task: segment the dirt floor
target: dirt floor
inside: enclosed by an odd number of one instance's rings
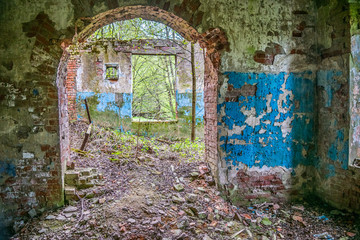
[[[87,127],[85,122],[72,123],[72,159],[77,167],[94,167],[103,175],[92,188],[78,191],[79,201],[69,201],[67,206],[51,212],[45,212],[40,216],[35,217],[30,221],[15,235],[13,239],[160,239],[199,239],[203,240],[238,239],[302,239],[359,239],[360,233],[359,229],[360,221],[358,216],[321,205],[307,203],[279,204],[267,202],[248,206],[236,207],[222,198],[216,188],[207,163],[202,161],[204,148],[202,143],[192,144],[188,141],[176,142],[164,139],[143,138],[97,127],[92,128],[92,135],[84,153],[78,150]]]

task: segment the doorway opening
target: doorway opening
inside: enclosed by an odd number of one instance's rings
[[[115,9],[100,14],[91,19],[89,24],[82,28],[80,33],[76,34],[74,39],[78,44],[68,47],[65,51],[59,67],[58,86],[64,85],[64,90],[60,88],[59,103],[65,121],[67,114],[63,110],[66,100],[69,118],[73,120],[79,118],[77,109],[84,108],[84,104],[77,100],[96,96],[95,104],[91,104],[91,100],[87,101],[92,105],[96,105],[96,110],[101,109],[116,113],[115,117],[121,122],[119,132],[127,132],[132,126],[132,101],[133,97],[131,76],[131,63],[132,55],[142,55],[151,53],[151,48],[162,52],[162,54],[155,53],[155,56],[165,54],[170,55],[191,54],[191,50],[178,47],[177,35],[189,42],[188,48],[200,49],[199,53],[203,59],[202,84],[197,84],[197,87],[201,86],[203,91],[197,91],[193,101],[189,101],[189,96],[192,92],[181,90],[181,86],[190,86],[186,82],[182,82],[177,79],[176,100],[176,108],[179,120],[181,113],[188,118],[185,122],[189,120],[189,104],[195,100],[196,106],[196,111],[201,117],[194,119],[203,121],[204,131],[205,158],[216,176],[217,168],[217,120],[216,107],[218,71],[220,60],[220,51],[226,48],[228,44],[224,33],[218,29],[212,29],[201,35],[184,20],[170,13],[155,7],[141,6],[134,6]],[[105,26],[118,21],[130,20],[141,16],[146,20],[161,22],[179,34],[168,34],[176,39],[170,44],[164,45],[164,39],[157,39],[113,40],[96,38],[91,40],[102,46],[91,46],[88,41],[93,33]],[[82,95],[77,90],[85,86],[77,81],[80,74],[90,73],[78,65],[85,62],[88,66],[92,66],[91,81],[88,82],[87,87],[91,86],[97,89],[106,88],[110,90],[107,95],[96,91],[89,91]],[[69,155],[74,153],[70,151],[70,143],[61,141],[61,158],[66,160],[62,162],[70,167]],[[89,56],[94,53],[104,56],[87,61],[74,57],[73,51]],[[99,147],[98,152],[117,153],[121,158],[123,150],[115,151],[105,144]],[[60,124],[61,139],[68,131],[64,120],[64,124]],[[113,55],[121,51],[122,59],[121,64],[114,60]],[[110,136],[103,132],[99,131],[95,134],[112,139],[119,139],[115,136]],[[120,84],[123,92],[118,93],[113,90],[121,81],[127,84]],[[148,151],[147,145],[144,141],[140,150]],[[189,62],[184,61],[183,69],[189,68]],[[68,72],[65,78],[63,69],[67,67]],[[179,70],[179,58],[176,57],[176,65]],[[192,79],[193,73],[184,75]],[[95,81],[97,77],[101,77],[101,81]],[[86,123],[86,115],[83,115],[84,123]],[[128,120],[128,125],[124,124],[124,119]],[[102,33],[114,33],[109,30]],[[92,115],[94,122],[97,116]],[[101,99],[104,104],[98,104]],[[84,151],[80,154],[89,154]],[[168,132],[176,134],[176,131]],[[134,140],[128,139],[129,143]],[[125,82],[124,79],[131,79]],[[82,138],[85,132],[83,130]],[[177,149],[183,146],[179,145]]]

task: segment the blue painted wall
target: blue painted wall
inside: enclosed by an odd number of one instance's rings
[[[192,98],[192,91],[190,90],[186,90],[185,93],[180,93],[176,90],[176,100],[177,104],[178,112],[185,116],[186,121],[190,123],[191,121],[190,116],[191,118]],[[202,92],[197,92],[196,103],[195,116],[196,114],[196,123],[203,123],[204,109],[204,93]],[[180,118],[183,116],[179,116]]]
[[[344,169],[348,169],[349,161],[349,134],[347,130],[349,122],[347,118],[349,115],[347,102],[349,97],[348,88],[343,88],[348,84],[348,80],[346,76],[342,71],[334,70],[319,70],[317,73],[317,84],[319,96],[318,101],[319,110],[321,114],[321,119],[319,119],[319,125],[323,126],[319,135],[318,145],[325,145],[322,152],[319,152],[321,166],[316,166],[319,167],[325,166],[326,170],[329,174],[326,175],[327,178],[335,176],[335,170],[334,166],[336,161]]]
[[[97,93],[97,94],[93,92],[77,92],[77,98],[76,98],[78,103],[81,103],[82,108],[85,109],[84,99],[87,98],[96,96],[98,103],[96,107],[96,110],[100,112],[111,111],[117,114],[117,115],[121,114],[121,117],[125,118],[126,117],[130,117],[131,119],[132,114],[131,110],[132,94],[130,93],[123,93],[122,95],[123,99],[123,103],[119,112],[119,107],[117,102],[116,101],[116,94],[114,93]]]
[[[232,86],[234,90],[230,89],[219,95],[218,113],[221,118],[219,122],[220,147],[225,154],[225,159],[228,165],[236,166],[242,163],[250,167],[256,166],[260,167],[265,166],[273,167],[278,166],[289,168],[294,167],[300,163],[306,165],[313,164],[315,154],[314,141],[314,124],[315,78],[313,72],[268,74],[262,73],[249,73],[227,72],[228,80],[228,85]],[[239,94],[236,101],[226,101],[226,94],[231,91],[241,90],[245,85],[254,85],[255,91],[253,95]],[[249,122],[250,118],[257,119],[256,124]],[[232,129],[243,129],[232,133]],[[248,114],[252,109],[254,114]]]
[[[111,111],[119,115],[119,107],[116,101],[116,93],[105,93],[83,92],[77,92],[77,96],[76,101],[81,104],[82,108],[85,109],[84,98],[96,97],[98,102],[96,110],[100,112]],[[192,93],[190,90],[183,93],[176,92],[176,99],[179,112],[183,112],[184,119],[187,121],[191,121],[187,117],[191,117],[192,97]],[[132,107],[131,109],[132,101],[132,93],[122,93],[123,103],[124,103],[120,109],[121,117],[127,117],[131,118],[132,114]],[[196,109],[196,123],[203,123],[204,109],[204,96],[203,92],[197,92]]]

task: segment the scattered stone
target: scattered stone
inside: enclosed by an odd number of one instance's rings
[[[53,215],[49,215],[44,219],[49,220],[53,220],[57,218]]]
[[[205,182],[210,186],[214,186],[215,185],[215,181],[213,177],[211,176],[206,176],[205,178]]]
[[[15,221],[13,227],[15,232],[17,232],[22,228],[23,228],[25,224],[23,220],[19,221]]]
[[[185,203],[186,199],[185,201],[185,198],[180,197],[176,196],[172,196],[172,201],[175,203]]]
[[[198,198],[196,194],[195,194],[190,193],[186,194],[185,198],[187,202],[192,203],[196,202]]]
[[[44,228],[41,229],[37,232],[41,234],[46,232],[48,230]]]
[[[199,190],[201,192],[206,192],[205,188],[202,187],[198,187],[197,190]]]
[[[189,222],[187,218],[186,217],[182,217],[184,218],[181,218],[177,224],[177,227],[180,229],[184,229],[188,227],[189,226]]]
[[[194,216],[195,216],[194,212],[190,209],[189,208],[184,210],[186,214],[193,217]]]
[[[192,172],[189,174],[190,176],[193,180],[199,177],[199,173],[197,172]]]
[[[207,217],[207,213],[205,212],[199,212],[198,215],[199,218],[202,219],[206,219]]]
[[[136,220],[132,218],[127,219],[128,222],[134,224],[132,223],[136,223]]]
[[[105,203],[106,199],[107,198],[103,198],[99,199],[98,203],[99,201],[99,204],[101,204]]]
[[[172,229],[171,232],[175,237],[177,237],[181,235],[182,231],[179,229]]]
[[[74,212],[70,213],[64,213],[64,215],[66,218],[75,217],[76,217],[76,213]]]
[[[200,211],[198,207],[193,206],[189,206],[189,208],[193,211],[195,215],[199,215],[198,214]]]
[[[66,207],[63,211],[65,213],[69,213],[76,212],[77,211],[77,207],[71,206]]]
[[[175,186],[174,184],[174,189],[179,192],[184,191],[184,185],[182,184],[176,184]]]
[[[214,239],[210,238],[206,233],[203,238],[203,240],[212,240]]]
[[[59,214],[56,218],[56,220],[62,221],[65,221],[66,219],[66,217],[60,214],[60,216]]]
[[[37,214],[37,213],[35,209],[31,209],[28,213],[31,218],[34,218]]]
[[[139,161],[143,162],[147,159],[143,156],[139,156],[138,159]]]

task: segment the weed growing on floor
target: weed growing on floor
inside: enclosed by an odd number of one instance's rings
[[[192,142],[188,139],[183,140],[175,143],[170,146],[171,150],[171,151],[178,152],[181,158],[188,162],[192,162],[198,160],[203,160],[198,157],[204,155],[205,147],[204,143],[197,138],[196,138],[194,142]]]
[[[116,130],[94,125],[90,139],[88,143],[92,146],[85,154],[89,157],[94,157],[101,152],[107,153],[109,160],[124,165],[128,164],[130,161],[140,165],[144,158],[145,159],[156,157],[161,159],[168,158],[176,159],[187,162],[202,161],[203,159],[205,146],[201,139],[197,138],[193,143],[188,139],[184,139],[173,141],[166,140],[155,137],[150,137],[139,135],[129,132],[123,132]],[[80,155],[79,150],[74,149],[72,150]]]

